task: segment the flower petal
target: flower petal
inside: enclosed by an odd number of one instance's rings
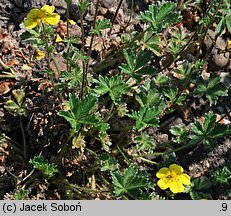
[[[71,25],[75,25],[77,23],[73,20],[69,19],[68,20]]]
[[[54,25],[58,24],[60,20],[60,15],[56,13],[51,13],[53,14],[46,15],[43,20],[43,22],[47,24]]]
[[[169,169],[166,167],[161,168],[156,174],[157,179],[158,178],[162,178],[169,174]]]
[[[176,193],[180,193],[184,191],[184,187],[182,183],[181,182],[176,180],[177,181],[172,181],[169,185],[169,187],[171,191],[171,192]]]
[[[163,190],[167,189],[169,187],[169,183],[171,183],[165,178],[163,179],[158,180],[157,185]]]
[[[50,14],[54,12],[55,8],[54,6],[45,5],[41,8],[41,12],[42,11],[45,13]]]
[[[37,21],[33,19],[26,19],[24,22],[25,27],[28,29],[32,29],[38,25],[38,21]]]
[[[56,43],[61,42],[63,41],[61,37],[59,36],[61,35],[57,35],[56,38],[55,42],[58,42]]]
[[[189,185],[190,183],[190,176],[186,174],[182,174],[177,177],[180,182],[185,185]]]
[[[35,59],[38,61],[44,58],[45,57],[45,53],[40,50],[36,50],[36,54]]]
[[[41,18],[45,15],[44,14],[41,10],[34,8],[33,9],[32,8],[28,14],[27,15],[28,20],[29,19],[34,19]]]
[[[173,164],[169,166],[170,171],[177,173],[183,173],[183,171],[184,171],[182,167],[176,164]]]

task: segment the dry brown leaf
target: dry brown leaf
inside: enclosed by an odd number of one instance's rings
[[[7,81],[1,81],[0,84],[0,95],[3,95],[9,92],[11,88],[11,87],[13,84],[13,82]]]

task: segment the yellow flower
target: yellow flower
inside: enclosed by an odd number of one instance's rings
[[[231,49],[231,40],[228,40],[227,45],[227,49]]]
[[[190,176],[187,175],[182,172],[184,171],[182,167],[176,164],[173,164],[168,167],[170,168],[165,167],[160,169],[156,174],[156,177],[161,179],[159,181],[158,179],[157,185],[163,190],[169,188],[171,192],[176,193],[180,193],[184,191],[184,185],[189,185],[190,183]]]
[[[38,61],[44,58],[45,57],[45,53],[40,50],[36,50],[35,60],[36,59]]]
[[[42,20],[42,22],[46,24],[55,25],[59,23],[60,19],[60,15],[56,13],[54,13],[55,7],[53,6],[46,5],[42,7],[41,10],[44,14],[44,16]]]
[[[37,9],[33,8],[35,9],[31,9],[26,18],[24,22],[25,27],[29,29],[33,29],[35,27],[39,24],[44,16],[44,14],[41,10]]]
[[[77,23],[73,20],[69,19],[68,20],[71,25],[75,25]]]
[[[63,41],[59,34],[56,36],[56,38],[55,42],[58,42],[56,43],[61,42]]]

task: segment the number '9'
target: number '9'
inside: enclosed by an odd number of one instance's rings
[[[227,203],[222,203],[222,211],[226,211],[227,209]]]

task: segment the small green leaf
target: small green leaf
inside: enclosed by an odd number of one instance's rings
[[[95,99],[97,98],[92,95],[89,95],[84,98],[81,100],[78,98],[73,94],[70,95],[69,103],[70,109],[69,111],[65,111],[63,110],[58,113],[58,115],[64,118],[70,123],[72,128],[77,131],[80,127],[81,122],[82,123],[86,123],[87,121],[87,120],[83,118],[87,118],[90,116],[87,116],[92,109],[94,107],[97,100]]]
[[[177,125],[173,127],[170,130],[171,134],[175,136],[174,139],[175,142],[180,143],[186,140],[188,136],[189,133],[188,132],[186,128],[186,126],[182,125]]]
[[[111,20],[107,19],[103,18],[105,19],[100,19],[96,21],[96,24],[94,29],[92,29],[91,33],[94,34],[95,34],[101,37],[103,36],[102,33],[102,31],[106,29],[111,27],[110,21]]]
[[[192,142],[194,143],[201,142],[201,141],[205,144],[208,149],[211,149],[215,147],[216,145],[216,140],[219,138],[223,137],[228,134],[230,133],[230,131],[227,125],[221,125],[220,123],[216,123],[216,116],[211,113],[207,113],[204,118],[204,120],[203,122],[197,121],[192,125],[192,128],[194,135],[191,136]]]
[[[122,174],[118,172],[113,172],[112,175],[113,184],[115,189],[115,194],[116,196],[120,196],[124,194],[126,194],[132,197],[133,198],[138,198],[143,188],[144,190],[148,185],[148,178],[147,173],[143,171],[139,171],[139,169],[137,165],[131,165],[125,170],[124,174],[120,175]]]
[[[139,131],[140,130],[148,126],[150,126],[157,127],[159,122],[159,117],[161,113],[162,110],[159,109],[159,107],[155,107],[149,108],[145,107],[141,107],[139,111],[132,111],[132,113],[127,115],[134,120],[136,120],[135,129]]]
[[[160,33],[165,27],[169,26],[178,22],[181,21],[181,17],[179,12],[177,11],[175,11],[176,5],[175,3],[171,2],[163,2],[159,4],[154,4],[150,5],[148,10],[140,13],[139,19],[147,23],[150,23],[154,32]]]
[[[205,95],[209,101],[211,105],[214,104],[216,104],[219,96],[228,96],[228,92],[227,88],[224,84],[220,82],[220,77],[217,76],[213,74],[209,79],[208,81],[205,81],[201,78],[200,77],[197,83],[197,87],[194,92],[196,95],[201,96]]]
[[[114,103],[118,103],[120,100],[122,95],[128,93],[131,89],[123,80],[121,76],[117,75],[113,77],[110,78],[110,79],[106,77],[104,79],[104,77],[100,75],[99,78],[98,82],[97,80],[98,85],[94,90],[95,93],[99,96],[101,96],[107,93],[109,93],[110,96]]]
[[[194,179],[191,184],[192,184],[193,191],[194,190],[198,191],[201,190],[209,189],[212,185],[211,181],[206,177],[202,177],[200,178]]]
[[[38,156],[36,156],[32,159],[30,159],[29,163],[33,164],[35,168],[36,168],[42,171],[47,178],[53,177],[54,175],[54,173],[58,172],[57,165],[53,164],[54,163],[50,164],[49,165],[48,161],[43,158],[44,157]]]
[[[201,192],[194,191],[190,191],[190,195],[193,201],[194,200],[212,200],[212,196],[210,194]]]
[[[124,63],[120,66],[119,67],[123,73],[128,74],[137,80],[141,80],[141,76],[144,75],[151,75],[155,74],[156,70],[156,69],[149,65],[149,63],[151,59],[151,51],[146,50],[140,51],[136,54],[130,49],[124,49],[124,55],[126,62],[126,64]]]
[[[213,180],[214,184],[221,185],[221,184],[225,185],[223,184],[228,184],[229,182],[230,177],[231,179],[231,171],[227,168],[229,167],[224,166],[224,167],[218,169],[212,173]]]
[[[170,100],[170,103],[173,103],[174,102],[178,104],[178,105],[182,105],[182,103],[185,99],[185,97],[182,93],[177,99],[176,101],[176,97],[178,96],[179,91],[177,87],[171,87],[169,88],[164,90],[163,92],[166,97]]]
[[[119,166],[119,165],[116,160],[116,159],[111,156],[111,155],[107,153],[103,153],[100,157],[101,170],[102,172],[109,171],[113,171],[118,170]]]
[[[154,149],[155,148],[154,141],[146,132],[142,132],[140,135],[135,137],[134,140],[137,144],[137,151],[142,152],[140,151],[145,151],[152,152]]]

